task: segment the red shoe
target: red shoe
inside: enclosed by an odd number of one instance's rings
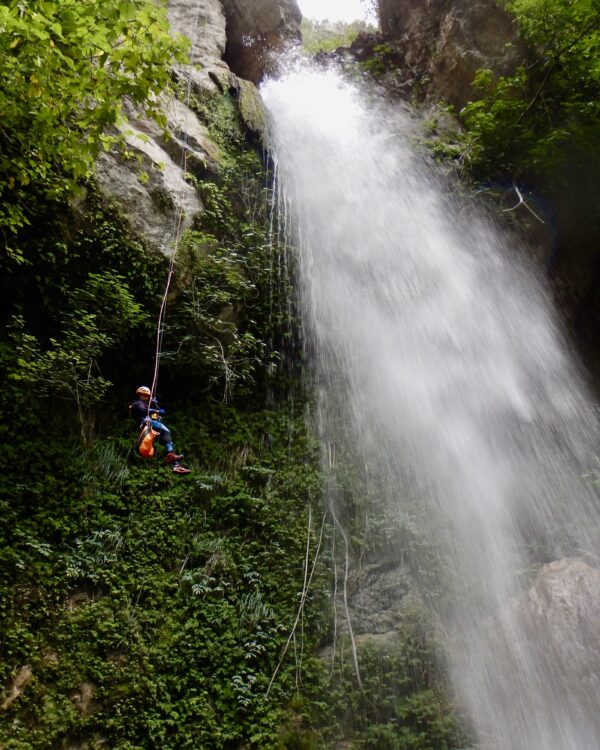
[[[178,463],[177,463],[173,465],[172,470],[174,473],[184,475],[191,473],[190,469],[185,467]]]
[[[183,455],[178,455],[173,452],[169,452],[165,458],[165,463],[170,464],[174,464],[179,462],[183,457]]]

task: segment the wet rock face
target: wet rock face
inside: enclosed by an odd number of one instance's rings
[[[503,725],[494,724],[494,711],[477,713],[484,735],[499,736],[505,722],[523,743],[518,745],[505,738],[498,746],[502,748],[596,747],[600,731],[600,714],[597,707],[600,683],[600,570],[581,558],[567,558],[543,566],[529,589],[499,612],[488,624],[481,643],[482,650],[488,657],[486,673],[494,675],[495,699]],[[578,737],[578,745],[573,744],[573,737]],[[477,702],[477,692],[470,699]],[[520,633],[516,640],[512,633]]]
[[[410,87],[425,98],[447,101],[461,108],[471,97],[471,83],[478,68],[489,68],[499,75],[510,73],[524,58],[511,16],[497,6],[495,0],[378,0],[383,37],[395,54],[401,58],[405,81],[413,85]]]
[[[183,169],[184,153],[187,171],[199,179],[218,170],[220,153],[194,112],[184,103],[164,94],[162,107],[167,115],[167,138],[163,129],[126,102],[123,109],[128,122],[121,126],[127,147],[134,158],[125,159],[115,150],[100,155],[97,164],[97,179],[102,190],[119,201],[133,229],[155,247],[170,255],[177,230],[181,233],[192,226],[195,217],[203,211],[203,205],[196,190],[187,179]],[[235,78],[222,58],[226,43],[225,16],[220,0],[170,0],[167,8],[172,31],[188,36],[192,42],[191,65],[178,65],[173,72],[175,77],[196,92],[222,93],[232,86]]]
[[[561,669],[573,686],[585,684],[587,690],[598,696],[600,688],[600,571],[580,558],[568,558],[544,566],[519,606],[531,633],[544,634],[547,646],[552,648]]]
[[[300,41],[300,26],[302,15],[295,0],[222,0],[227,22],[227,41],[224,58],[233,72],[240,77],[258,84],[273,63],[273,56],[287,44]]]
[[[395,561],[385,561],[380,563],[367,565],[354,572],[349,581],[349,595],[348,602],[354,634],[383,635],[395,632],[404,604],[403,600],[411,588],[405,569]],[[343,633],[346,628],[344,612],[340,602],[337,602],[340,629]]]
[[[121,126],[127,148],[132,157],[127,159],[116,150],[101,154],[97,162],[97,179],[102,191],[118,200],[133,229],[152,246],[170,255],[177,231],[181,234],[192,226],[195,219],[204,209],[197,191],[187,179],[183,167],[185,161],[187,172],[199,180],[218,172],[221,154],[197,116],[185,103],[165,94],[162,107],[167,115],[167,137],[161,127],[126,102],[123,109],[128,121]],[[200,94],[217,95],[230,91],[236,92],[252,114],[257,107],[251,108],[254,87],[248,82],[241,95],[242,84],[222,59],[226,45],[226,17],[220,0],[169,0],[168,15],[172,30],[188,37],[192,43],[190,54],[192,65],[176,65],[173,76],[192,92]],[[259,130],[259,110],[248,126],[250,130]]]
[[[191,64],[202,64],[206,61],[210,62],[221,58],[224,51],[226,42],[225,17],[220,0],[169,0],[168,7],[168,18],[172,29],[176,32],[190,37],[194,36],[194,30],[198,31],[191,53]]]

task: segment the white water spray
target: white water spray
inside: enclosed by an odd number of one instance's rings
[[[414,129],[408,117],[377,102],[335,72],[301,67],[263,86],[263,95],[271,120],[271,144],[285,224],[297,249],[302,310],[322,391],[325,438],[335,440],[339,424],[352,434],[356,452],[373,459],[385,480],[389,497],[416,517],[438,547],[452,585],[453,605],[444,614],[454,647],[450,648],[454,683],[486,747],[502,750],[590,750],[599,746],[600,719],[594,695],[587,699],[563,678],[558,656],[540,633],[531,635],[517,607],[508,605],[520,589],[517,573],[532,564],[528,551],[534,544],[549,560],[596,550],[599,524],[597,499],[582,477],[591,468],[590,445],[595,427],[580,378],[561,340],[544,290],[486,217],[447,195],[448,191],[410,146]]]

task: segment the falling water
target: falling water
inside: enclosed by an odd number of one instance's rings
[[[600,720],[595,695],[579,691],[562,675],[559,657],[541,633],[531,633],[514,600],[523,583],[519,575],[541,556],[546,561],[597,549],[598,517],[596,500],[584,477],[591,467],[590,446],[595,428],[581,378],[562,340],[543,286],[484,212],[452,196],[453,191],[413,149],[415,129],[408,115],[389,107],[333,71],[298,65],[280,78],[265,83],[262,94],[271,120],[271,147],[276,167],[281,212],[298,255],[301,307],[321,391],[324,439],[338,440],[340,429],[351,435],[355,453],[372,460],[391,500],[415,516],[434,542],[443,561],[453,602],[443,613],[450,642],[453,682],[486,747],[503,750],[590,750],[599,746]]]

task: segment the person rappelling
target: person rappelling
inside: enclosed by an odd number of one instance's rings
[[[183,466],[180,462],[183,456],[175,453],[170,429],[162,421],[163,409],[159,407],[158,402],[152,395],[150,388],[141,385],[136,392],[136,399],[129,406],[130,413],[142,431],[137,444],[138,453],[143,457],[150,458],[154,457],[156,453],[154,444],[157,440],[166,449],[165,463],[170,466],[174,473],[183,475],[189,474],[191,470]]]

